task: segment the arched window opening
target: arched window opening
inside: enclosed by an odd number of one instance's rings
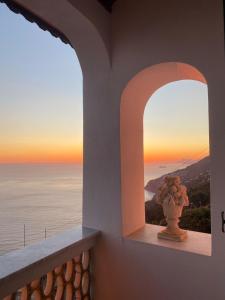
[[[163,184],[165,176],[179,176],[182,182],[187,188],[189,199],[189,206],[185,207],[180,222],[180,227],[188,230],[211,233],[210,210],[210,181],[208,112],[208,92],[206,84],[198,81],[188,80],[182,80],[180,81],[172,82],[158,89],[151,97],[147,103],[144,114],[144,144],[145,176],[145,207],[146,223],[158,225],[166,225],[166,221],[164,216],[162,207],[157,203],[155,195],[158,189]]]
[[[145,107],[149,99],[155,92],[164,86],[173,82],[177,82],[187,80],[197,81],[204,85],[208,84],[202,73],[194,67],[185,63],[175,62],[168,62],[155,65],[145,69],[137,74],[129,81],[122,94],[121,100],[120,119],[121,129],[120,127],[121,149],[121,167],[122,217],[123,235],[128,235],[145,226],[145,205],[143,205],[145,197],[144,190],[144,167],[143,134],[143,120]],[[169,114],[168,110],[166,113]]]
[[[82,79],[81,68],[77,57],[73,49],[52,36],[49,32],[41,30],[36,24],[32,24],[19,15],[14,14],[4,4],[0,4],[0,31],[1,41],[0,72],[0,180],[0,199],[1,203],[0,216],[0,231],[1,239],[0,254],[28,245],[51,236],[56,233],[81,223],[82,215],[82,172],[83,134]]]

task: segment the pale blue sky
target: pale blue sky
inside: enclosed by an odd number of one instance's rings
[[[46,139],[54,140],[69,139],[81,143],[82,137],[82,75],[78,59],[73,49],[59,40],[53,37],[49,33],[42,30],[35,24],[30,23],[21,16],[10,11],[4,4],[0,4],[0,98],[0,133],[1,139],[0,146],[7,149],[7,145],[11,146],[15,143],[21,147],[26,146],[35,139],[47,146]]]
[[[0,135],[0,161],[16,161],[19,156],[23,162],[23,157],[29,157],[28,152],[33,153],[32,160],[36,154],[43,158],[45,151],[55,159],[61,153],[53,153],[57,148],[71,159],[72,152],[82,152],[82,128],[83,124],[82,101],[82,75],[78,59],[73,49],[39,28],[36,24],[32,24],[19,15],[14,14],[4,4],[0,4]],[[146,152],[154,158],[154,153],[166,150],[170,153],[185,152],[184,149],[196,152],[207,151],[208,143],[208,128],[207,87],[202,83],[191,81],[183,81],[170,84],[162,88],[153,95],[146,108],[144,121],[145,145]],[[177,153],[177,160],[181,159],[180,154]],[[183,158],[188,156],[188,152],[183,154]]]

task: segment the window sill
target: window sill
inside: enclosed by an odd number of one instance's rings
[[[160,239],[157,238],[157,233],[161,231],[165,227],[155,225],[145,224],[145,226],[127,237],[125,238],[129,240],[147,244],[155,245],[172,249],[174,249],[194,253],[207,256],[211,256],[211,234],[201,233],[200,232],[188,231],[188,239],[182,242],[178,242]]]

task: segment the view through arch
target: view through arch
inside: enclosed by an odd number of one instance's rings
[[[169,83],[184,80],[192,80],[207,84],[205,77],[198,69],[191,65],[179,62],[166,62],[150,66],[137,73],[126,85],[122,93],[120,111],[120,130],[121,152],[121,189],[122,211],[122,217],[123,235],[128,235],[137,230],[145,225],[145,208],[143,204],[145,198],[144,187],[144,171],[143,128],[143,119],[145,107],[150,97],[158,90]]]
[[[163,86],[154,93],[149,100],[146,106],[144,116],[144,148],[145,170],[145,208],[146,222],[151,224],[160,225],[166,225],[166,221],[164,216],[162,207],[156,201],[155,194],[160,186],[162,186],[165,176],[179,176],[182,182],[187,188],[189,199],[189,206],[184,208],[183,214],[180,220],[180,227],[190,230],[211,233],[210,210],[210,169],[209,146],[208,109],[208,92],[207,85],[198,81],[188,80],[182,80],[173,82]]]
[[[1,204],[0,217],[0,229],[1,241],[0,254],[28,245],[51,236],[56,233],[81,223],[82,215],[82,165],[83,143],[83,115],[82,74],[79,62],[74,50],[59,39],[54,38],[49,32],[41,30],[36,24],[32,24],[19,15],[14,14],[4,4],[0,4],[0,27],[1,45],[0,68],[0,197]]]

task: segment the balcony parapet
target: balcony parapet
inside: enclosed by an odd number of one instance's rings
[[[21,250],[8,253],[0,258],[0,299],[8,300],[11,299],[65,299],[91,299],[92,262],[92,250],[95,245],[100,232],[88,228],[80,227],[76,228],[62,233],[38,244],[27,247]]]

